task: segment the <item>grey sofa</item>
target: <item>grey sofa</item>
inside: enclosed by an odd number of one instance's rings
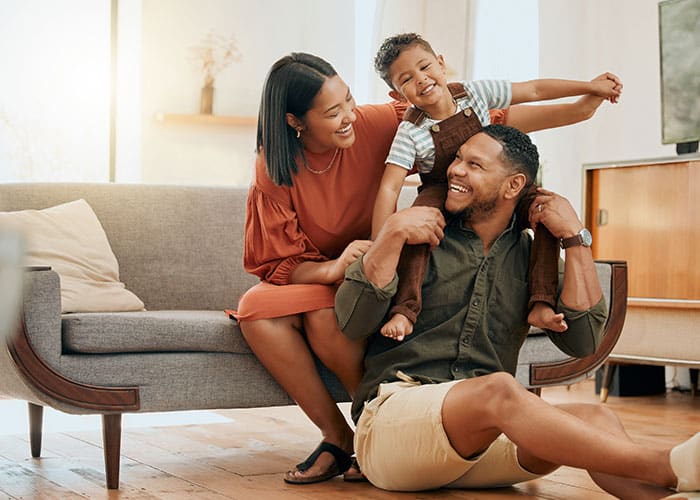
[[[104,184],[41,184],[0,184],[0,211],[39,209],[82,198],[91,205],[104,228],[119,263],[121,280],[146,303],[146,312],[60,314],[59,276],[49,268],[27,269],[20,327],[6,339],[7,349],[0,350],[0,394],[29,402],[31,453],[40,456],[42,409],[45,405],[72,414],[102,414],[107,488],[118,488],[122,413],[273,406],[294,404],[251,353],[236,324],[222,311],[235,306],[241,294],[258,280],[242,269],[242,245],[246,189],[234,188]],[[603,262],[596,264],[610,310],[605,339],[595,355],[575,360],[557,350],[545,335],[532,331],[519,359],[517,378],[532,391],[548,385],[571,383],[589,376],[605,359],[618,338],[625,315],[626,291],[626,266],[624,262]],[[334,376],[319,363],[319,371],[336,401],[349,399]]]

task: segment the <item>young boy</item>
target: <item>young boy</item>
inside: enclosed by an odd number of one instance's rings
[[[608,99],[616,103],[623,86],[613,74],[606,74],[590,82],[545,79],[516,83],[505,81],[484,81],[447,83],[445,62],[442,55],[436,55],[429,43],[414,32],[386,38],[375,57],[375,69],[390,88],[389,97],[414,105],[407,110],[391,148],[375,204],[372,223],[372,238],[394,211],[404,179],[415,165],[420,173],[422,184],[413,205],[427,205],[442,209],[448,188],[445,173],[460,145],[490,122],[489,110],[509,107],[513,104],[588,94]],[[535,229],[531,267],[531,290],[529,322],[535,326],[561,332],[568,328],[562,316],[554,313],[554,296],[557,288],[559,243],[544,226]],[[380,329],[383,335],[399,340],[410,334],[421,307],[420,291],[429,251],[426,245],[406,245],[403,250],[398,270],[399,288],[389,321]],[[529,131],[572,123],[578,119],[554,115],[543,120],[540,112]],[[530,193],[520,203],[517,222],[522,228],[528,227],[528,200],[535,194],[532,186]]]

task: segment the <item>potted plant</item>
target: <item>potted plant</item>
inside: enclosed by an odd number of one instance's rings
[[[203,74],[203,86],[201,90],[200,109],[200,114],[212,114],[213,110],[214,86],[215,79],[218,74],[232,63],[241,59],[242,55],[237,45],[236,38],[232,35],[228,37],[210,32],[201,40],[201,43],[191,48]]]

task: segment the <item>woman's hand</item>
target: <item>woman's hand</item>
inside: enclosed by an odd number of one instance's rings
[[[329,281],[333,283],[343,279],[346,268],[360,257],[370,248],[372,241],[370,240],[355,240],[348,245],[339,257],[331,262],[331,266],[329,274]]]

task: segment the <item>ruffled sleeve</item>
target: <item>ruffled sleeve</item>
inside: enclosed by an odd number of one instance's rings
[[[251,273],[270,283],[281,285],[289,284],[290,275],[299,264],[306,261],[324,261],[328,260],[314,245],[301,229],[290,199],[288,187],[275,185],[266,174],[263,154],[258,154],[256,162],[256,172],[255,179],[249,190],[246,209],[244,256],[244,266],[247,272]]]

